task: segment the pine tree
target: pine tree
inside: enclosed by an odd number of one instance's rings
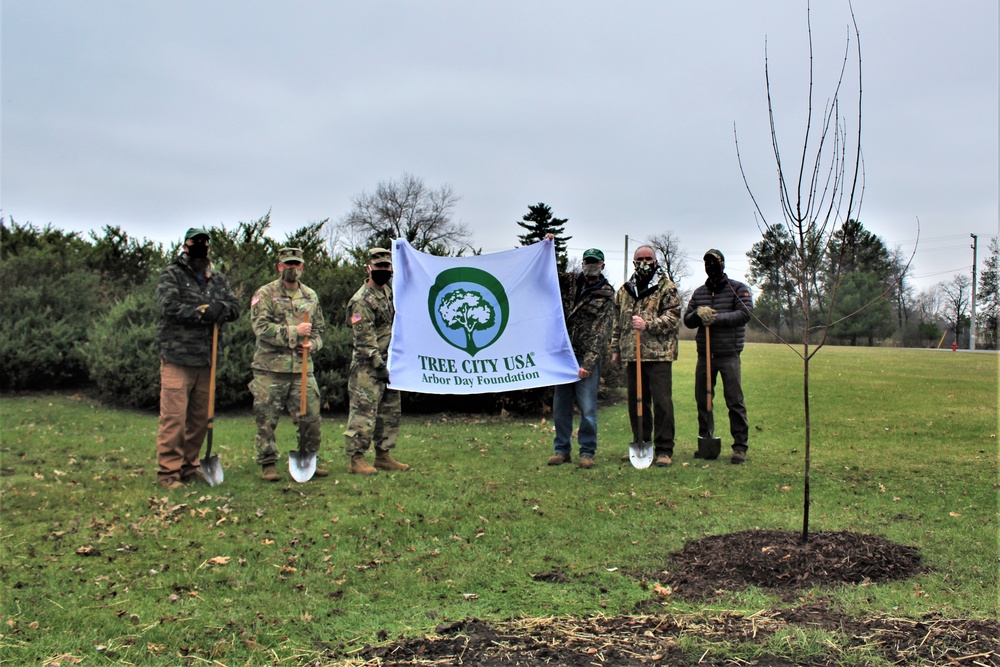
[[[552,233],[554,237],[558,270],[564,273],[568,263],[568,258],[566,250],[566,242],[572,238],[571,236],[562,236],[567,219],[554,218],[550,207],[541,202],[534,206],[529,206],[529,212],[522,217],[522,221],[516,223],[528,232],[517,237],[523,246],[531,245],[544,239],[547,234]]]
[[[984,349],[998,349],[1000,341],[998,334],[998,317],[1000,317],[1000,246],[997,237],[993,236],[990,243],[990,253],[985,264],[985,269],[980,275],[977,299],[977,320],[978,336],[977,347]]]

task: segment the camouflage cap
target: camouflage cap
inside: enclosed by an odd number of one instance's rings
[[[290,261],[296,261],[304,263],[303,253],[302,249],[293,247],[286,247],[280,249],[278,252],[278,258],[279,262],[284,263]]]
[[[369,249],[368,254],[370,263],[391,262],[391,254],[389,250],[379,247]]]
[[[719,262],[724,264],[725,260],[724,256],[720,250],[714,249],[710,249],[704,254],[704,259],[708,259],[710,257],[716,258]]]
[[[595,248],[591,248],[584,251],[583,256],[583,260],[591,259],[591,258],[599,260],[601,262],[605,262],[605,256],[603,252],[599,249]]]
[[[195,237],[203,235],[210,238],[210,233],[206,229],[202,228],[198,228],[192,227],[187,230],[184,237],[184,242]]]

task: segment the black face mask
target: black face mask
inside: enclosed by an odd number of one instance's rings
[[[203,241],[194,240],[192,245],[188,247],[187,251],[190,258],[195,259],[205,259],[208,255],[208,244]]]
[[[381,286],[385,285],[391,280],[392,274],[392,270],[378,269],[372,269],[370,274],[372,280],[376,285]]]
[[[715,262],[710,263],[706,262],[705,267],[706,273],[709,279],[713,282],[718,282],[724,274],[724,268],[721,263]]]

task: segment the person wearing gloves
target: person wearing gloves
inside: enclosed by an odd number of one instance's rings
[[[276,467],[279,454],[275,440],[275,432],[280,416],[287,411],[297,428],[298,450],[311,454],[318,452],[321,442],[321,396],[314,372],[313,355],[322,348],[325,320],[316,292],[301,282],[305,262],[302,249],[288,247],[278,250],[277,279],[259,288],[251,300],[250,319],[256,339],[256,346],[252,364],[253,377],[249,386],[254,399],[253,408],[257,429],[255,444],[257,453],[256,462],[262,469],[262,480],[275,483],[281,479]],[[306,387],[301,387],[303,355],[307,363]],[[321,478],[329,476],[327,470],[317,467],[312,477]],[[300,416],[301,394],[306,391],[306,413]]]
[[[199,454],[208,429],[209,395],[213,333],[214,325],[238,319],[241,310],[239,301],[225,276],[214,271],[209,257],[210,233],[202,228],[191,228],[186,231],[181,254],[159,275],[156,291],[160,317],[157,330],[157,337],[160,360],[160,414],[157,437],[158,482],[166,490],[181,489],[186,481],[206,481],[200,467]]]
[[[753,304],[749,287],[742,282],[729,278],[725,273],[725,260],[721,250],[709,249],[703,257],[707,281],[695,289],[687,305],[684,316],[684,324],[689,328],[698,328],[696,339],[698,358],[696,366],[695,389],[699,431],[699,451],[695,454],[695,458],[706,458],[701,448],[703,442],[710,440],[714,431],[714,416],[708,409],[706,367],[706,354],[711,354],[711,390],[713,397],[717,377],[721,376],[733,442],[731,464],[743,464],[747,459],[749,426],[742,388],[740,355],[744,347],[745,337],[745,326],[751,319]],[[706,351],[705,329],[710,327],[710,350]]]
[[[387,358],[395,312],[391,285],[392,271],[391,252],[383,248],[371,248],[369,252],[369,262],[366,266],[367,279],[349,301],[346,317],[353,334],[353,350],[348,386],[350,411],[345,438],[345,452],[350,459],[348,470],[350,474],[370,475],[377,474],[379,470],[394,471],[406,471],[410,467],[393,459],[389,452],[396,446],[401,419],[401,399],[399,391],[388,388],[390,379]],[[373,442],[375,446],[374,467],[366,462],[365,454]]]

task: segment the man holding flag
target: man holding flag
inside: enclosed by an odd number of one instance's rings
[[[580,451],[579,468],[592,469],[597,445],[597,401],[601,363],[611,332],[614,320],[614,291],[602,272],[604,267],[604,254],[600,249],[592,248],[583,253],[583,269],[578,275],[564,274],[560,278],[564,317],[574,353],[579,365],[577,382],[554,386],[553,417],[555,428],[554,453],[547,461],[548,465],[558,465],[570,462],[571,439],[573,428],[573,402],[579,404],[581,416],[578,438]]]
[[[353,336],[353,352],[348,385],[350,408],[348,426],[345,432],[345,452],[350,458],[348,473],[372,476],[380,470],[403,471],[410,469],[408,465],[395,461],[389,453],[396,445],[401,418],[401,398],[399,392],[389,388],[388,352],[395,313],[391,283],[392,273],[391,252],[383,248],[374,248],[369,251],[369,262],[366,266],[367,278],[349,302],[347,315]],[[363,457],[374,440],[376,454],[373,468]]]

